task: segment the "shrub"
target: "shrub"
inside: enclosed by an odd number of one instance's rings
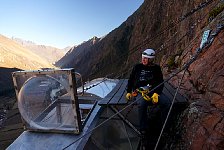
[[[220,13],[224,10],[224,4],[221,5],[215,8],[210,12],[209,13],[209,19],[213,19],[214,18]]]
[[[167,65],[169,70],[175,67],[176,66],[175,61],[175,55],[173,55],[169,57],[167,61]]]

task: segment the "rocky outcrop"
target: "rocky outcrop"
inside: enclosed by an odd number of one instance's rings
[[[94,37],[93,38],[89,40],[84,42],[81,44],[77,46],[75,46],[68,51],[65,56],[63,56],[60,60],[55,63],[56,66],[63,68],[67,68],[72,67],[76,68],[80,73],[81,70],[82,74],[87,74],[88,69],[87,71],[85,64],[86,66],[86,62],[89,62],[90,58],[94,58],[89,55],[90,51],[92,50],[96,43],[97,44],[100,40],[100,38]],[[77,64],[77,67],[72,66],[75,64]],[[94,57],[97,54],[93,54]]]
[[[104,76],[111,74],[118,75],[123,77],[128,75],[132,66],[139,61],[141,52],[146,48],[150,47],[158,50],[157,63],[164,58],[164,64],[171,57],[174,55],[181,55],[185,47],[194,37],[198,30],[206,26],[207,22],[208,13],[216,3],[213,1],[204,1],[200,0],[188,1],[179,1],[149,0],[145,0],[141,7],[131,16],[117,28],[112,31],[103,38],[94,44],[87,47],[82,48],[86,43],[81,44],[66,54],[67,55],[55,64],[58,66],[63,67],[73,67],[85,77],[91,79]],[[76,55],[81,52],[82,52],[82,55]],[[204,12],[207,15],[203,16]],[[84,55],[86,57],[79,57]]]
[[[189,108],[185,110],[181,122],[181,128],[178,130],[182,130],[181,139],[175,147],[178,149],[182,148],[189,149],[220,149],[220,150],[224,148],[224,89],[223,85],[224,81],[224,64],[223,59],[224,53],[223,49],[224,43],[223,41],[224,37],[224,30],[222,30],[214,39],[213,43],[209,47],[205,48],[199,56],[189,67],[182,83],[181,88],[181,92],[188,95],[190,104]],[[209,23],[209,25],[205,28],[212,30],[214,33],[217,27],[220,24],[224,25],[223,19],[224,15],[221,13],[216,19]],[[189,58],[193,53],[196,53],[196,45],[199,46],[198,40],[192,48],[191,52],[184,56]],[[177,86],[177,83],[183,74],[179,74],[179,75],[171,80],[171,84],[172,83]],[[183,59],[183,63],[186,63],[187,59]],[[188,53],[185,50],[184,53]]]
[[[168,1],[164,0],[145,0],[142,6],[119,27],[110,32],[109,34],[97,43],[85,50],[85,57],[79,58],[71,64],[66,64],[65,67],[74,67],[87,78],[103,77],[113,73],[113,77],[120,77],[124,78],[128,77],[131,67],[140,60],[141,52],[146,48],[152,48],[156,49],[157,55],[156,62],[162,66],[165,78],[168,78],[175,70],[180,68],[192,58],[200,44],[202,34],[204,30],[209,29],[215,30],[218,24],[222,23],[223,15],[218,7],[223,5],[223,1],[213,0],[204,0],[182,1],[172,0]],[[223,118],[224,98],[223,79],[224,75],[222,58],[224,55],[223,47],[224,39],[222,30],[214,40],[211,46],[203,50],[197,59],[189,67],[184,76],[180,92],[184,94],[188,97],[190,105],[184,112],[175,131],[178,135],[175,143],[168,143],[172,149],[191,149],[195,150],[202,149],[224,149],[224,123]],[[169,81],[177,87],[178,83],[183,75],[183,71]]]
[[[224,124],[223,115],[223,111],[221,111],[215,107],[212,106],[208,101],[204,100],[200,100],[196,101],[190,105],[188,109],[185,112],[182,123],[182,137],[176,148],[177,149],[181,148],[192,149],[223,149],[224,144],[223,137],[223,122]]]

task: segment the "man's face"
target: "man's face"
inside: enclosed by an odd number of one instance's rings
[[[150,63],[150,59],[146,57],[142,57],[142,64],[144,65],[148,65]]]
[[[142,57],[142,64],[146,66],[147,64],[148,66],[149,60],[147,57]]]

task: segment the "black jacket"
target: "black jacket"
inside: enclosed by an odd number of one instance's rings
[[[133,67],[133,68],[129,78],[127,88],[127,92],[130,93],[136,89],[140,87],[147,86],[148,84],[152,87],[150,88],[153,89],[158,85],[164,81],[163,79],[163,75],[161,69],[159,65],[153,64],[149,66],[146,66],[142,64],[138,64]],[[156,93],[161,94],[163,89],[163,84],[157,88],[154,91],[150,91],[150,96],[154,93]]]

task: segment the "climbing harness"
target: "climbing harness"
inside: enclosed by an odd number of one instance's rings
[[[151,98],[148,94],[150,93],[151,86],[149,85],[146,86],[138,88],[132,92],[132,96],[135,97],[137,97],[139,93],[140,95],[141,93],[141,97],[142,96],[144,100],[149,101],[150,101],[154,104],[158,103],[158,99],[159,95],[156,93],[153,94]]]
[[[203,49],[209,46],[210,46],[213,41],[215,36],[223,29],[224,29],[224,25],[221,25],[217,27],[217,31],[210,36],[208,42],[202,48],[198,48],[196,52],[197,52],[190,60],[189,62],[188,62],[179,70],[171,74],[172,75],[154,88],[151,90],[153,90],[157,88],[166,82],[167,82],[172,78],[184,70],[186,70],[190,65],[191,64],[195,61],[199,54],[202,50]],[[140,100],[140,99],[141,98],[137,99],[126,106],[119,111],[114,114],[110,117],[94,127],[93,129],[89,131],[85,134],[81,136],[77,139],[71,143],[69,144],[65,147],[62,149],[64,150],[71,146],[71,145],[75,143],[81,139],[85,136],[91,133],[96,129],[102,125],[107,122],[114,117],[126,109],[131,106],[133,106],[133,104]],[[209,1],[202,3],[199,7],[183,16],[179,18],[173,26],[181,22],[188,17],[194,13],[198,10],[206,6],[212,2],[214,0],[209,0]],[[154,149],[155,150],[156,150],[161,136],[163,131],[163,129],[162,128],[158,141],[157,139],[157,143]],[[143,42],[141,45],[137,45],[134,49],[139,46],[145,45],[145,42],[148,41],[149,43],[150,39],[148,39],[144,41]],[[169,114],[172,108],[170,109],[165,122],[163,126],[164,129],[167,120],[169,116]],[[168,29],[170,29],[170,26],[168,26],[167,29],[163,30],[160,34],[161,34]],[[178,89],[175,93],[174,98],[175,99],[177,92],[179,89],[180,84],[179,83]],[[133,51],[130,52],[133,53]],[[152,39],[154,39],[153,37]],[[183,76],[182,77],[183,79]],[[181,80],[182,82],[182,79]]]
[[[132,92],[132,96],[135,97],[139,95],[137,94],[141,94],[143,98],[147,101],[149,101],[151,98],[146,94],[149,94],[151,87],[150,89],[151,85],[150,87],[149,84],[146,86],[137,88],[137,89]]]

